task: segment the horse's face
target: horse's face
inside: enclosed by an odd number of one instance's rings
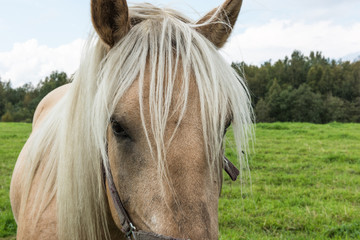
[[[183,82],[182,74],[177,74],[174,84],[169,111],[169,116],[166,120],[166,128],[162,129],[164,142],[160,144],[152,125],[151,108],[149,88],[151,72],[146,69],[142,84],[143,93],[139,99],[139,80],[135,80],[116,105],[107,130],[108,154],[110,167],[118,193],[127,212],[137,229],[169,236],[181,238],[202,239],[218,239],[218,200],[221,187],[221,175],[222,155],[216,156],[215,166],[210,166],[206,152],[207,147],[204,138],[200,98],[194,74],[190,74],[189,89],[185,113],[181,111],[177,104],[181,94],[175,90],[180,89]],[[92,0],[92,12],[93,24],[101,39],[110,49],[130,31],[132,20],[129,16],[126,1]],[[215,46],[220,47],[224,44],[230,32],[229,28],[221,24],[214,24],[199,26],[197,30],[212,42]],[[214,22],[220,18],[228,20],[230,25],[234,24],[240,9],[241,1],[227,0]],[[109,204],[113,218],[117,226],[122,228],[112,200],[108,191]],[[205,23],[210,17],[208,15],[197,23]],[[158,161],[159,156],[166,161]],[[161,152],[159,146],[167,151]],[[221,119],[228,122],[232,119]],[[219,132],[224,129],[219,127]],[[224,12],[229,13],[226,17]]]
[[[137,228],[170,236],[197,239],[217,239],[218,224],[217,219],[218,199],[221,182],[221,172],[210,172],[205,155],[198,94],[194,81],[191,82],[195,85],[190,87],[190,93],[187,109],[175,136],[167,150],[166,163],[168,170],[167,175],[171,185],[160,185],[159,172],[158,162],[153,159],[141,121],[137,81],[133,84],[117,105],[116,110],[113,115],[111,125],[108,129],[108,148],[110,164],[121,199],[129,215]],[[177,124],[178,118],[176,113],[168,121],[165,133],[166,139],[170,138]],[[145,122],[150,123],[149,109],[144,109]],[[149,136],[152,147],[156,149],[154,137]],[[144,105],[148,106],[148,96],[144,95]],[[117,221],[116,211],[112,208],[113,218]]]

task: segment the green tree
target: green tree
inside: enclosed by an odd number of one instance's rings
[[[37,87],[37,92],[38,90],[37,96],[35,100],[36,105],[50,92],[58,87],[59,87],[70,82],[70,80],[65,72],[60,72],[55,71],[50,74],[50,76],[46,77],[42,82],[41,80]]]
[[[5,108],[6,100],[5,91],[4,84],[1,80],[1,77],[0,80],[0,118],[5,112]]]
[[[345,105],[345,101],[337,97],[331,96],[333,95],[328,95],[324,102],[324,111],[322,119],[323,122],[329,122],[333,121],[342,122],[347,122],[347,115]]]
[[[38,84],[36,88],[30,83],[26,84],[21,87],[16,88],[12,88],[10,81],[6,82],[2,82],[0,78],[0,116],[2,121],[22,121],[31,122],[36,107],[43,97],[47,95],[51,91],[56,88],[60,86],[70,82],[70,80],[64,72],[59,72],[55,71]]]
[[[318,87],[318,91],[323,95],[327,95],[333,92],[334,86],[334,81],[333,77],[331,73],[331,70],[329,66],[325,66],[327,67],[323,67],[323,72],[319,81],[317,85]]]
[[[288,72],[290,79],[290,84],[295,88],[297,88],[302,84],[306,82],[307,73],[309,68],[309,64],[303,54],[299,51],[294,51],[291,56],[290,63],[288,70]]]
[[[5,114],[2,115],[1,120],[1,121],[6,122],[13,122],[14,120],[13,114],[14,110],[14,109],[13,105],[9,102],[7,102],[5,108]]]
[[[319,85],[323,75],[323,67],[319,65],[315,65],[311,67],[310,68],[307,74],[307,83],[311,88],[314,92],[321,92],[320,86]]]
[[[257,103],[255,109],[256,122],[271,122],[270,115],[270,109],[268,104],[262,97]]]
[[[360,97],[360,61],[354,63],[331,60],[323,56],[321,52],[310,52],[310,56],[304,56],[300,51],[294,51],[289,59],[287,56],[284,60],[278,60],[273,65],[270,60],[259,66],[248,65],[244,63],[237,64],[233,64],[233,67],[246,76],[257,116],[257,121],[304,121],[319,122],[340,121],[344,122],[351,121],[359,121],[360,115],[359,111],[360,107],[359,101]]]
[[[280,96],[281,88],[276,78],[273,81],[273,82],[265,99],[266,99],[267,102],[269,107],[269,120],[272,121],[276,121],[281,113],[281,104],[282,104]]]
[[[256,105],[260,98],[264,98],[267,91],[267,85],[270,81],[268,73],[265,69],[261,68],[261,70],[256,66],[249,66],[242,62],[243,63],[233,63],[232,66],[235,70],[240,76],[244,76],[248,84],[250,91],[252,99],[253,104]]]
[[[349,102],[349,107],[347,113],[350,122],[355,122],[360,123],[360,97],[357,97],[355,100],[350,103]]]
[[[291,110],[291,114],[294,121],[300,122],[304,122],[321,123],[321,116],[323,113],[323,103],[320,94],[312,92],[310,87],[306,84],[302,84],[298,89],[294,91],[294,99],[293,106]]]
[[[12,116],[11,112],[7,111],[6,112],[3,116],[2,114],[1,121],[4,122],[13,122],[14,120],[13,116]]]

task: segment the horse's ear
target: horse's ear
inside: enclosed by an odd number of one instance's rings
[[[237,19],[242,4],[242,0],[227,0],[224,4],[218,8],[214,9],[207,14],[201,19],[196,24],[202,24],[208,22],[212,18],[211,22],[202,26],[198,27],[197,30],[199,32],[212,42],[216,47],[221,48],[226,42],[231,33],[233,27]]]
[[[119,40],[127,34],[130,28],[130,23],[127,2],[126,4],[126,0],[91,0],[91,8],[92,22],[94,27],[96,31],[100,37],[109,47],[113,47]]]

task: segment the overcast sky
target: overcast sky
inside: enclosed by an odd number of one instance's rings
[[[223,55],[230,61],[243,61],[253,64],[260,64],[268,60],[276,61],[290,55],[294,49],[300,50],[307,56],[311,50],[320,51],[327,57],[336,59],[345,58],[354,58],[360,54],[360,0],[243,0],[243,6],[232,36],[223,49]],[[0,76],[2,81],[11,79],[12,83],[16,87],[28,82],[36,83],[54,70],[64,71],[71,75],[78,67],[81,48],[91,29],[89,0],[0,0]],[[158,0],[147,0],[152,4],[160,6],[168,6],[176,9],[195,19],[222,3],[218,0],[178,0],[174,1]],[[136,0],[129,3],[144,2]]]

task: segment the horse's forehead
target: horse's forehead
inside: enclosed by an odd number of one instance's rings
[[[134,114],[140,112],[140,107],[139,96],[140,92],[139,85],[140,82],[137,78],[124,94],[118,103],[116,107],[116,111],[120,111],[121,113]],[[199,94],[197,85],[196,80],[192,74],[190,74],[189,86],[188,93],[188,99],[186,108],[191,111],[198,110],[199,106]],[[142,97],[141,101],[143,102],[143,112],[146,116],[149,109],[149,101],[150,95],[149,91],[150,85],[150,79],[149,75],[144,76],[143,82]],[[172,98],[171,111],[174,110],[175,105],[179,100],[179,98],[183,97],[180,90],[182,87],[184,79],[180,72],[174,82]],[[201,113],[198,111],[191,113],[191,116],[195,117],[197,112]],[[165,80],[165,84],[167,84]]]
[[[135,80],[134,82],[124,94],[120,100],[117,107],[125,110],[138,110],[139,108],[139,100],[138,102],[139,96],[139,80]]]

